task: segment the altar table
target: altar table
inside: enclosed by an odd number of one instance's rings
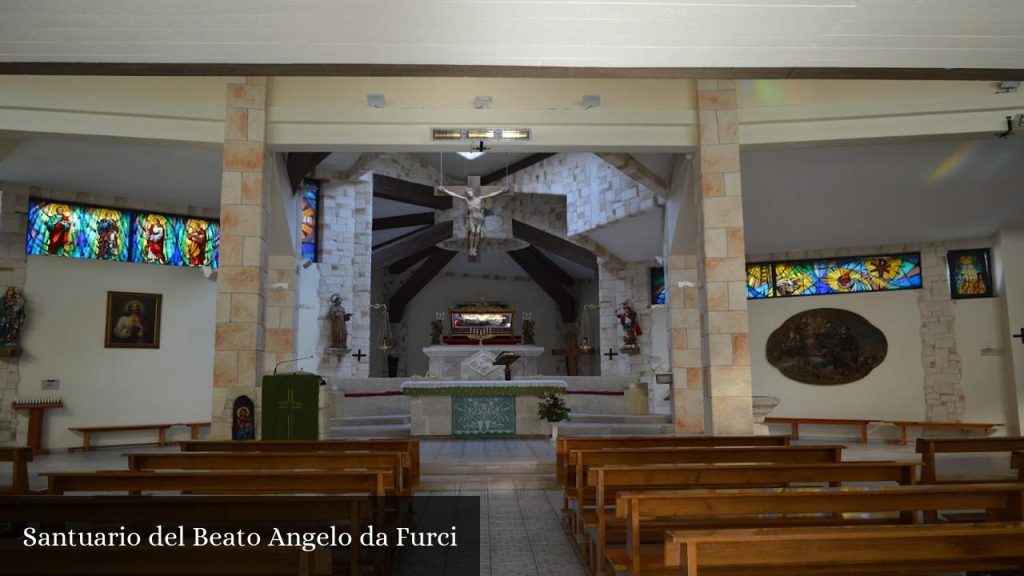
[[[532,345],[487,345],[485,340],[485,345],[436,345],[424,347],[423,352],[429,359],[428,373],[445,380],[504,380],[504,370],[502,366],[494,366],[493,361],[501,351],[510,351],[521,358],[511,366],[513,378],[538,376],[538,358],[546,351],[544,347]]]
[[[402,391],[410,400],[412,436],[448,436],[465,437],[550,435],[550,424],[537,417],[539,396],[546,392],[565,391],[566,383],[561,380],[524,380],[507,382],[490,380],[458,381],[419,380],[403,382]]]

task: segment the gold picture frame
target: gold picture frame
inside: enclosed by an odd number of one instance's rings
[[[158,349],[160,345],[162,294],[157,294],[108,291],[105,330],[105,348]]]

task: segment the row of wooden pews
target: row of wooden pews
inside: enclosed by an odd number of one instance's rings
[[[327,441],[222,442],[186,441],[180,453],[126,453],[127,470],[88,472],[44,472],[49,486],[45,494],[0,497],[0,522],[20,529],[0,542],[0,574],[321,574],[355,574],[369,569],[381,572],[380,558],[360,551],[357,536],[346,550],[318,545],[315,550],[261,545],[241,547],[166,547],[143,544],[126,548],[28,547],[20,537],[24,527],[50,530],[85,526],[103,529],[164,524],[223,527],[247,526],[269,533],[274,529],[328,527],[353,536],[365,525],[390,526],[405,512],[382,496],[410,496],[419,482],[419,445],[417,440],[335,440]],[[101,498],[66,496],[70,493],[104,494]]]
[[[919,485],[919,462],[842,462],[842,446],[789,446],[789,436],[760,437],[567,438],[558,440],[558,477],[564,492],[565,524],[591,574],[681,574],[685,575],[790,574],[883,574],[965,570],[1018,570],[1024,566],[1024,484],[1007,481],[965,484]],[[973,438],[918,445],[928,467],[928,454],[969,451],[1007,451],[1024,449],[1024,439]],[[951,524],[955,511],[969,511],[976,522]],[[1024,465],[1024,457],[1015,456],[1015,468]]]

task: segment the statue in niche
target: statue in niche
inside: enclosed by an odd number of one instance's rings
[[[862,379],[883,361],[887,354],[887,339],[880,330],[858,314],[843,309],[813,309],[793,315],[769,336],[766,354],[768,361],[787,377],[803,383],[825,385],[845,384]]]
[[[25,303],[22,291],[13,286],[9,286],[0,301],[0,344],[5,347],[17,348],[21,329],[25,320]]]
[[[330,325],[331,338],[329,348],[341,349],[343,350],[347,349],[347,323],[351,318],[351,314],[347,312],[342,303],[341,295],[336,293],[330,297],[331,305],[327,314]]]
[[[480,177],[473,176],[467,178],[467,186],[449,187],[440,186],[436,189],[443,193],[466,202],[468,210],[466,220],[468,239],[468,252],[470,257],[478,257],[480,241],[483,234],[484,216],[485,218],[483,201],[506,192],[506,187],[486,186],[481,186]]]

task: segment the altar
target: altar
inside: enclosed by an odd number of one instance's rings
[[[503,351],[512,352],[521,358],[511,366],[513,378],[533,377],[538,375],[538,359],[546,349],[540,346],[519,344],[494,346],[488,345],[437,345],[424,347],[423,352],[428,358],[428,368],[429,374],[442,380],[504,380],[504,370],[502,366],[494,366],[493,361]]]
[[[539,419],[537,415],[539,396],[547,392],[565,392],[566,381],[555,380],[496,381],[492,380],[448,381],[419,380],[403,382],[402,393],[409,398],[411,418],[411,432],[413,436],[448,436],[465,437],[550,435],[550,424]]]

